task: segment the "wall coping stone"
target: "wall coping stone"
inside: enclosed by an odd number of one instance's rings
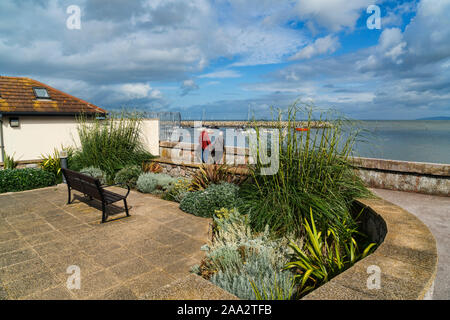
[[[422,175],[428,175],[450,177],[450,164],[444,164],[421,162],[405,161],[385,159],[370,158],[358,157],[354,157],[353,160],[355,165],[361,168],[366,169],[373,169],[385,171],[404,173],[412,173]]]

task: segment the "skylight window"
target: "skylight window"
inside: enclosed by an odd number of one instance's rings
[[[41,99],[50,99],[50,98],[49,94],[46,88],[33,88],[34,93],[36,97],[36,98]]]

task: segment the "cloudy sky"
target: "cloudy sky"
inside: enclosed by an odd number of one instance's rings
[[[249,110],[259,118],[269,114],[269,106],[284,107],[297,99],[324,108],[335,108],[356,119],[412,119],[434,116],[450,116],[450,0],[392,1],[372,0],[74,0],[0,0],[0,75],[31,77],[110,110],[121,107],[136,108],[151,111],[182,111],[182,118],[231,119],[246,118]],[[369,29],[366,22],[374,14],[366,9],[375,3],[381,10],[381,29]],[[67,10],[72,4],[81,8],[80,29],[67,28],[67,22],[74,22]]]

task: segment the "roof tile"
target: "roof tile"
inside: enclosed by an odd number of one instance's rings
[[[44,113],[71,113],[106,113],[106,110],[83,100],[75,97],[35,80],[29,78],[0,76],[0,113],[35,113],[39,114]],[[41,87],[46,88],[50,96],[50,99],[37,99],[34,94],[33,87]]]

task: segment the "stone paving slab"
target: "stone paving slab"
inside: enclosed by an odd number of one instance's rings
[[[162,200],[153,196],[132,191],[128,198],[131,217],[125,217],[124,208],[120,205],[110,207],[107,212],[111,215],[107,223],[101,224],[101,203],[95,200],[90,201],[81,194],[74,192],[75,201],[67,206],[67,190],[65,184],[54,187],[0,195],[0,299],[144,299],[163,287],[169,286],[189,277],[191,267],[200,262],[203,253],[199,248],[210,240],[210,219],[199,218],[179,210],[178,204]],[[66,283],[69,276],[66,269],[72,265],[80,266],[81,275],[81,289],[68,289]],[[170,299],[185,299],[191,290],[184,292],[170,293]],[[224,291],[214,286],[206,286],[208,293],[218,289],[217,298]],[[167,298],[160,294],[154,298]],[[116,188],[117,193],[124,190]]]
[[[150,292],[144,297],[145,299],[158,300],[172,300],[176,299],[185,300],[238,300],[237,297],[214,285],[210,282],[197,275],[191,274],[175,281],[165,286]]]

